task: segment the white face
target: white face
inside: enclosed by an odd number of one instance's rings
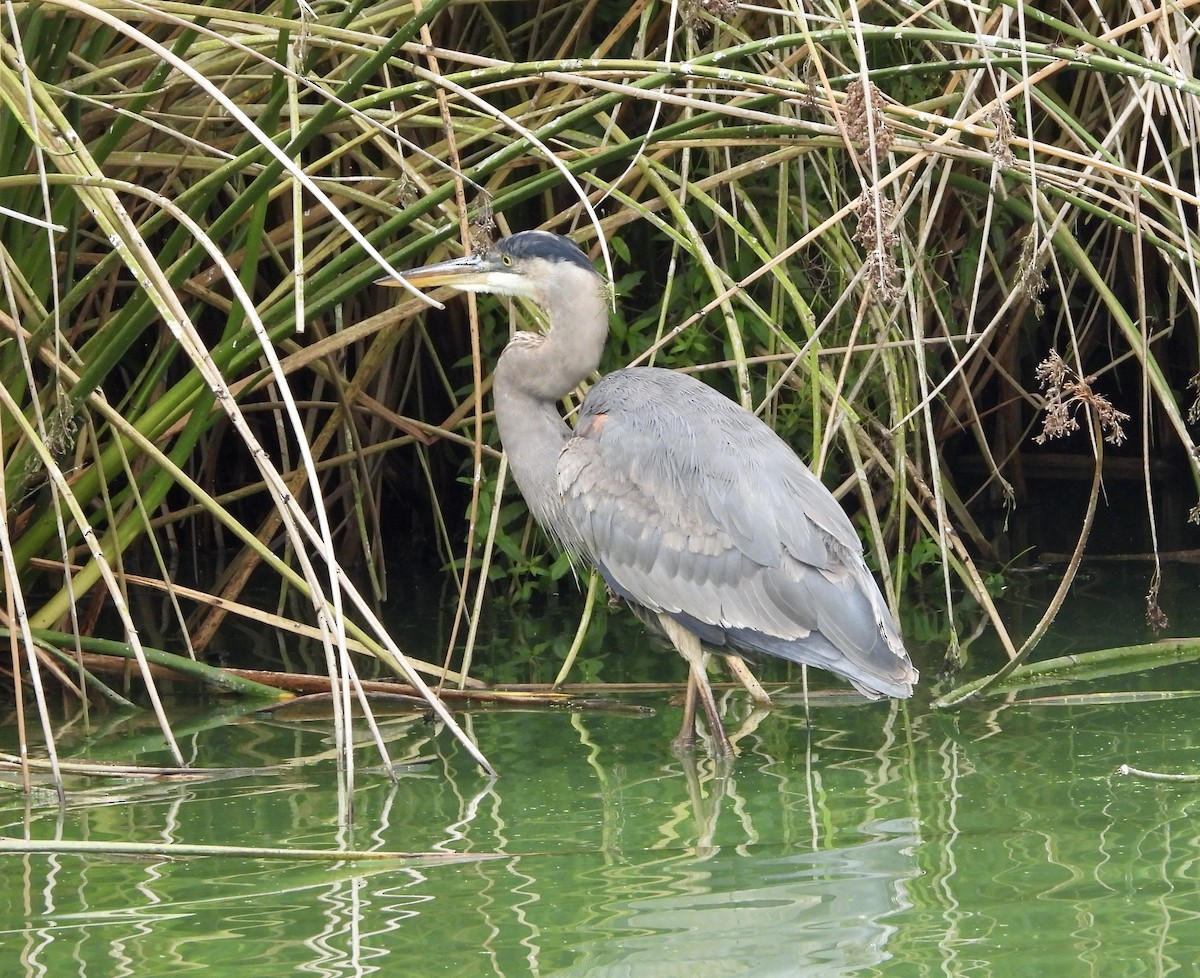
[[[531,282],[525,277],[515,272],[504,270],[483,272],[478,280],[465,279],[460,282],[451,283],[453,287],[462,291],[535,298]]]

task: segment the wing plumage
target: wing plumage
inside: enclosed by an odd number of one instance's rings
[[[710,645],[763,653],[824,668],[846,678],[867,696],[909,696],[917,676],[900,641],[896,626],[862,558],[861,543],[841,506],[779,437],[756,417],[694,378],[657,368],[629,368],[606,376],[588,393],[573,437],[565,445],[557,465],[558,490],[578,543],[616,592],[647,611],[668,613]]]

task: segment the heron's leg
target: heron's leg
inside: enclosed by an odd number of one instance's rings
[[[693,684],[705,712],[713,742],[713,752],[718,756],[727,756],[735,753],[723,726],[707,676],[706,665],[708,654],[703,651],[698,637],[667,615],[660,613],[659,618],[669,638],[689,665],[689,697]],[[676,742],[681,746],[687,746],[689,739],[686,727]],[[691,737],[694,738],[694,719],[690,721]],[[688,720],[688,705],[685,697],[685,721]],[[694,699],[691,711],[694,717]]]
[[[732,675],[745,687],[754,702],[764,708],[769,709],[773,708],[773,702],[741,656],[733,655],[727,655],[723,658]]]
[[[673,747],[678,750],[690,751],[694,748],[696,732],[696,708],[697,686],[693,675],[689,666],[684,702],[683,719],[679,733],[673,742]]]
[[[720,758],[732,755],[734,751],[723,726],[708,679],[705,664],[709,654],[701,652],[699,661],[691,664],[691,670],[697,685],[697,691],[705,712],[713,741],[713,753]]]

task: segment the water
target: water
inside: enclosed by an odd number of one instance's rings
[[[798,695],[785,695],[767,717],[750,717],[743,695],[729,698],[730,727],[760,721],[741,741],[742,754],[728,773],[706,759],[689,764],[668,752],[679,714],[660,694],[626,702],[657,706],[655,714],[597,710],[482,710],[462,719],[503,776],[489,782],[450,738],[414,715],[381,719],[394,761],[430,758],[389,783],[369,745],[360,749],[353,832],[338,832],[342,812],[327,721],[255,714],[231,705],[171,709],[183,747],[193,765],[271,767],[270,772],[192,782],[76,781],[70,807],[4,797],[0,833],[9,838],[372,849],[424,854],[405,861],[345,864],[256,858],[17,854],[1,856],[0,943],[5,975],[154,978],[208,968],[222,975],[685,976],[1075,976],[1200,975],[1200,784],[1150,782],[1114,774],[1121,764],[1175,772],[1200,771],[1197,698],[990,704],[951,714],[930,710],[928,687],[906,707],[818,695],[807,713]],[[103,740],[69,717],[61,730],[63,752],[157,764],[168,759],[147,717],[105,718]],[[1190,666],[1131,677],[1124,685],[1140,689],[1198,687]],[[1043,653],[1088,646],[1079,629],[1088,608],[1075,604]],[[1111,595],[1092,610],[1111,639]],[[624,634],[613,620],[606,641],[619,644]]]

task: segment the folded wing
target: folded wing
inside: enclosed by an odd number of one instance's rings
[[[558,487],[566,512],[586,553],[616,593],[642,608],[671,615],[710,645],[768,654],[821,667],[846,678],[868,696],[909,696],[917,677],[900,640],[896,626],[862,558],[861,543],[840,505],[783,441],[755,416],[692,377],[654,368],[632,368],[607,375],[588,394],[575,431],[558,460]]]

